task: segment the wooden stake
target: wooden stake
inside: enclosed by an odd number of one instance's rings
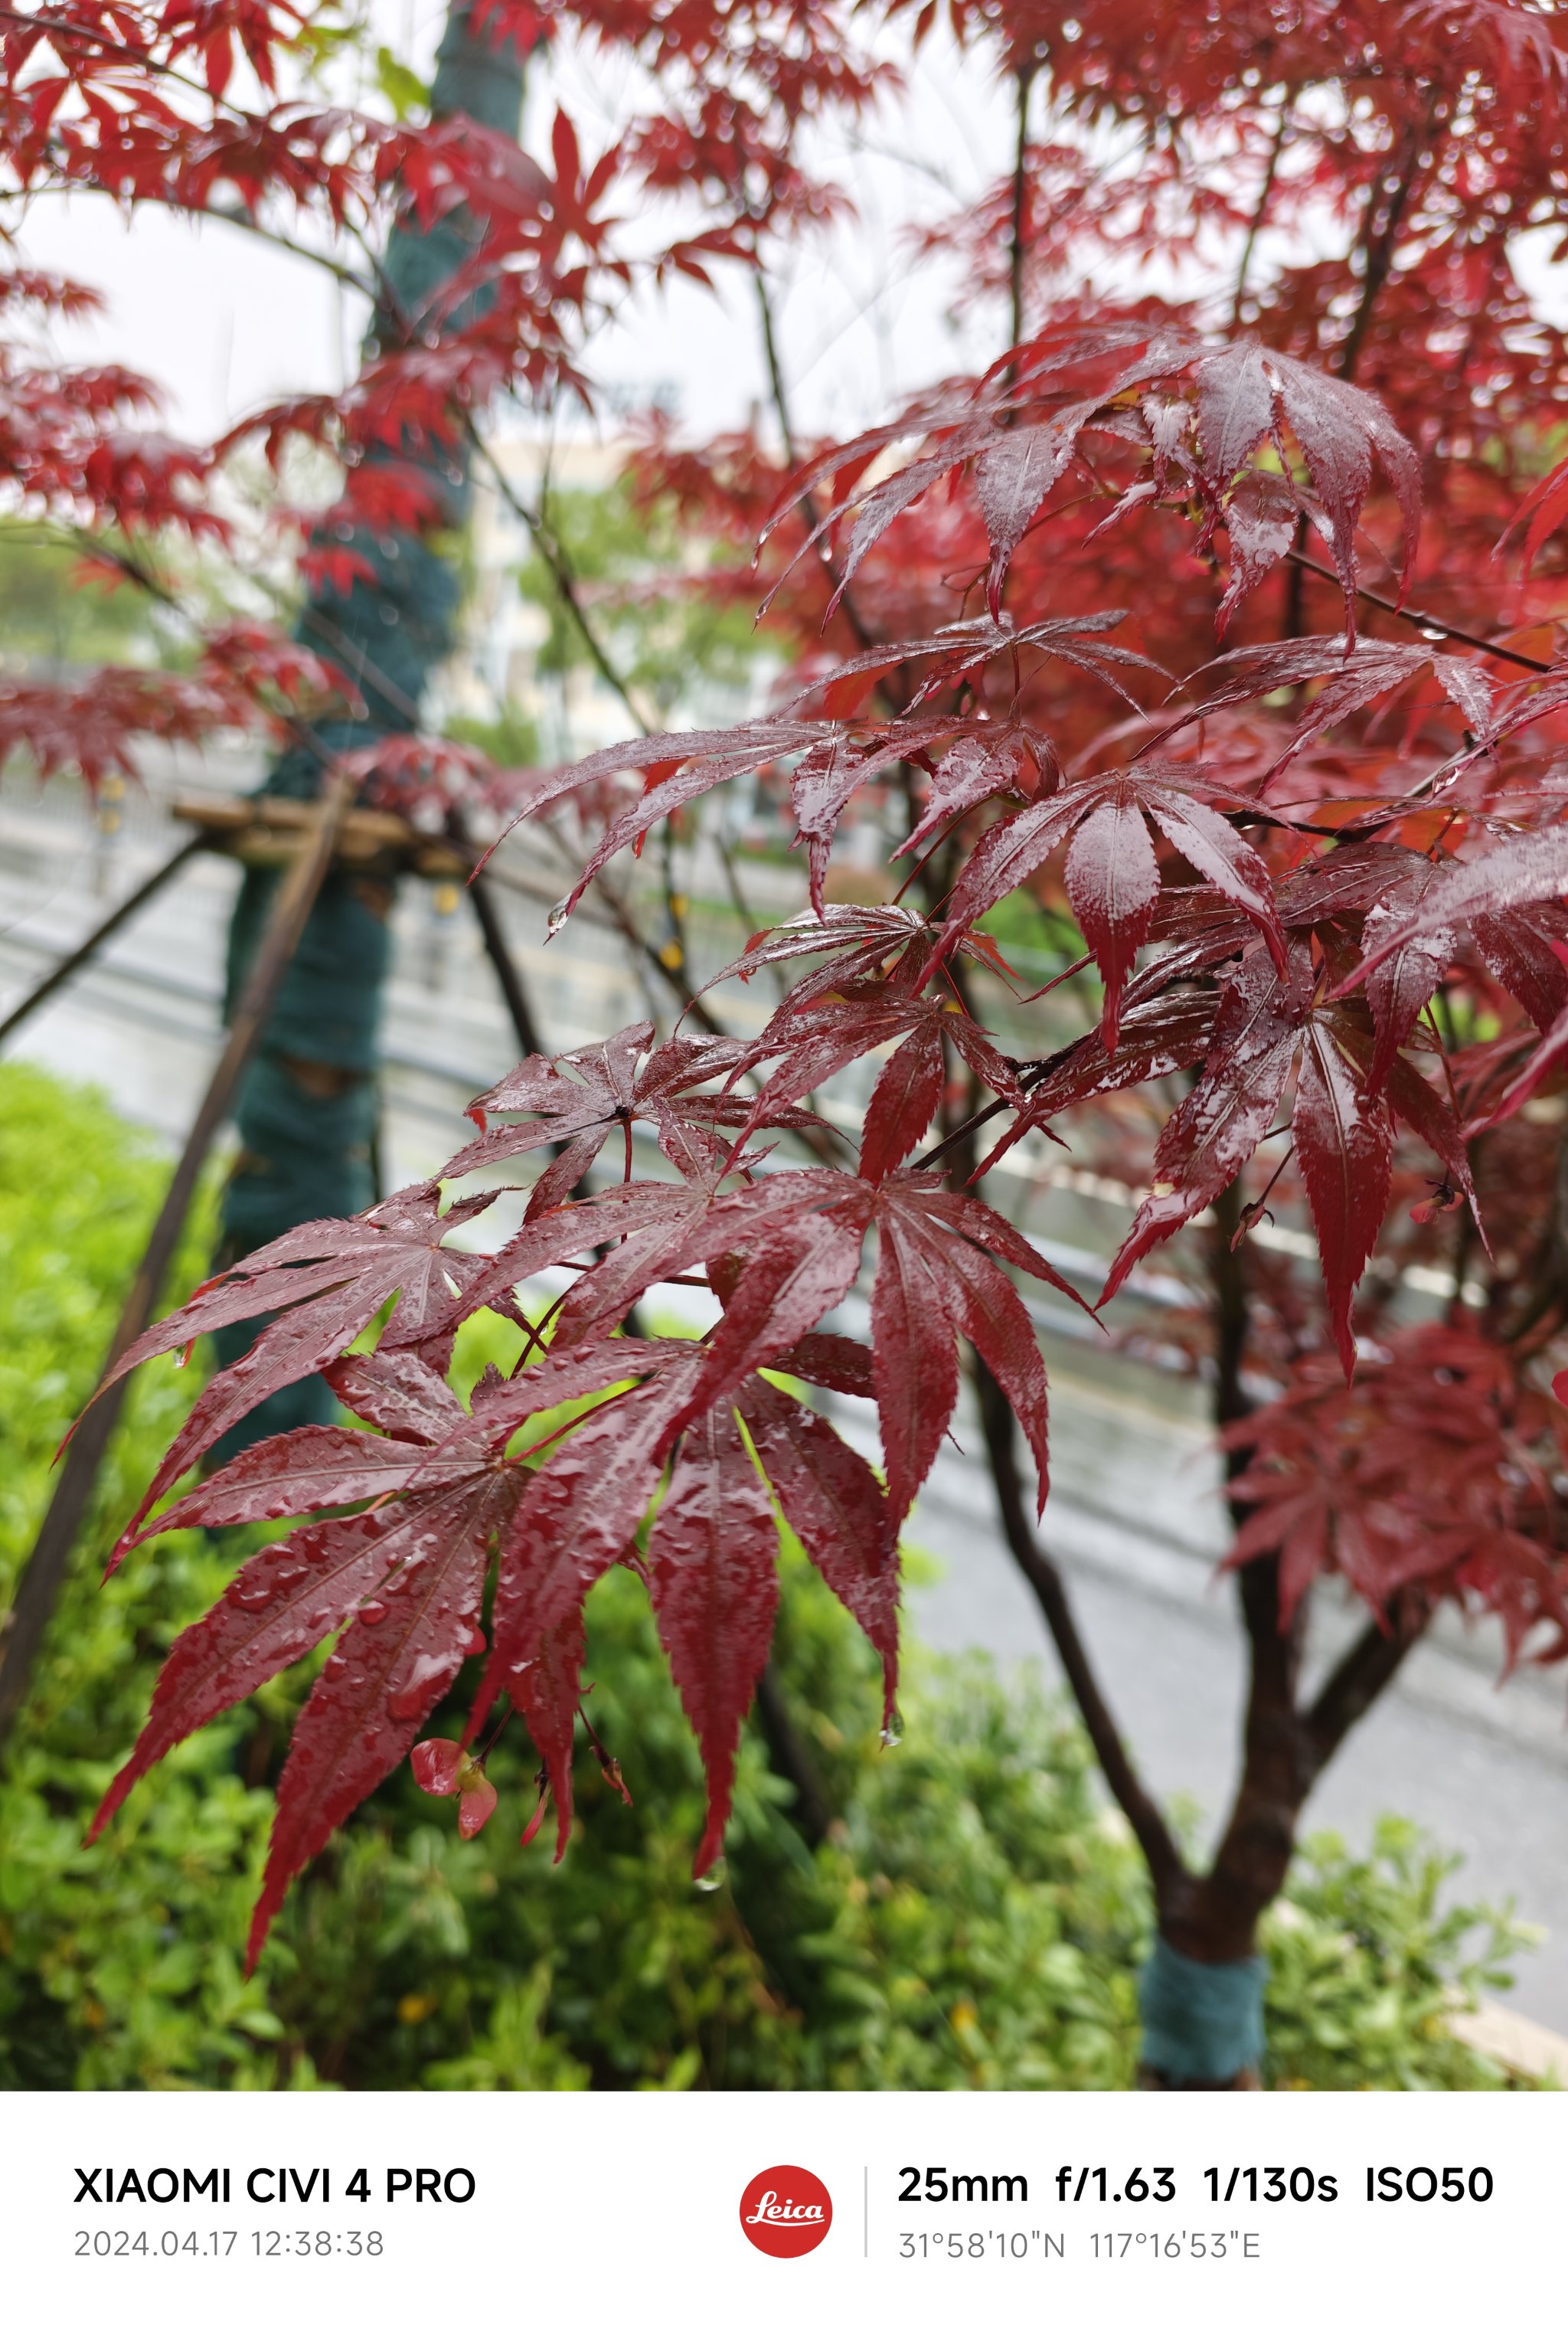
[[[352,780],[340,775],[329,780],[274,903],[230,1027],[229,1037],[196,1116],[138,1269],[104,1362],[104,1376],[150,1322],[203,1166],[224,1118],[238,1082],[261,1034],[280,980],[299,942],[309,912],[334,856],[341,822],[352,801]],[[129,1383],[128,1378],[94,1396],[65,1452],[52,1500],[21,1576],[11,1609],[0,1624],[0,1744],[6,1738],[24,1699],[33,1667],[66,1576],[69,1559]]]

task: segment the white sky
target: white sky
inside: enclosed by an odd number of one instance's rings
[[[956,323],[950,311],[959,286],[953,265],[916,258],[908,230],[967,203],[1010,167],[1013,129],[1006,95],[992,82],[986,55],[963,57],[938,33],[909,72],[908,86],[859,132],[825,140],[811,159],[853,196],[852,221],[803,243],[785,261],[775,305],[797,423],[803,433],[847,435],[885,416],[906,395],[946,372],[984,368],[1003,343],[1001,309]],[[36,203],[20,238],[27,257],[94,284],[108,296],[109,314],[90,328],[61,336],[61,352],[85,360],[119,360],[165,385],[166,425],[185,436],[210,437],[256,406],[281,395],[341,386],[353,365],[364,312],[327,274],[233,228],[142,209],[128,219],[105,199],[81,196]],[[617,407],[669,401],[698,440],[743,421],[753,401],[766,401],[751,283],[736,267],[723,272],[717,297],[679,279],[667,292],[641,295],[592,342],[586,369],[605,392],[601,425],[613,432]],[[598,152],[638,108],[633,74],[596,53],[534,68],[524,139],[543,149],[557,100],[574,119],[584,152]],[[442,0],[372,0],[389,43],[428,72],[442,18]],[[1549,263],[1555,232],[1517,239],[1515,263],[1536,305],[1554,321],[1568,320],[1568,270]]]
[[[906,227],[969,199],[1008,167],[1012,127],[980,62],[961,60],[934,42],[914,72],[907,94],[870,124],[858,150],[841,139],[820,161],[855,197],[856,219],[792,253],[781,288],[778,320],[800,427],[847,434],[883,415],[897,397],[950,370],[991,360],[1003,330],[957,330],[948,313],[956,287],[952,271],[917,260],[907,245]],[[124,362],[165,386],[166,425],[189,437],[213,436],[251,407],[280,395],[342,385],[363,321],[362,311],[325,272],[223,224],[186,222],[149,208],[126,217],[104,199],[80,195],[34,203],[20,240],[27,259],[93,284],[108,297],[109,313],[88,329],[58,336],[60,352],[83,360]],[[697,437],[740,422],[765,389],[752,288],[736,267],[717,299],[684,282],[638,300],[594,341],[587,369],[612,395],[636,404],[660,392]],[[575,121],[585,152],[605,145],[636,97],[629,80],[569,58],[534,79],[525,137],[542,145],[557,96]],[[428,60],[441,14],[418,0],[414,55]],[[390,0],[389,24],[401,48],[410,13]]]

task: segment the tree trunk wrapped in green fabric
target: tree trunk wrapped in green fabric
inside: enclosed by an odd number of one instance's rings
[[[220,1264],[226,1264],[304,1220],[353,1215],[375,1200],[380,1025],[391,951],[392,884],[335,871],[325,883],[241,1092],[234,1116],[242,1147],[223,1199]],[[364,702],[363,716],[320,722],[315,733],[330,751],[352,751],[414,728],[430,677],[453,649],[461,583],[442,539],[466,519],[470,483],[461,450],[404,447],[385,456],[435,492],[436,513],[423,530],[345,528],[339,540],[370,569],[339,590],[328,578],[311,583],[296,634],[348,674]],[[493,45],[469,7],[453,7],[441,46],[432,93],[432,118],[460,113],[514,138],[520,129],[523,60],[511,44]],[[470,215],[458,210],[423,231],[408,216],[393,231],[382,267],[387,293],[366,339],[367,354],[405,318],[421,316],[471,256],[477,232]],[[220,1457],[267,1434],[331,1416],[334,1400],[323,1381],[315,1378],[269,1399],[224,1442]],[[246,871],[229,934],[226,1008],[233,1008],[280,876],[272,870]],[[321,779],[320,757],[296,744],[276,760],[261,790],[301,799],[315,797]],[[253,1341],[253,1329],[242,1325],[215,1338],[220,1361],[231,1362]]]

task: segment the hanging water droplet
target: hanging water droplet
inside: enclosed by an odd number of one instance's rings
[[[896,1710],[880,1730],[880,1744],[886,1750],[899,1746],[903,1738],[900,1717]]]
[[[395,1721],[402,1722],[420,1717],[432,1701],[433,1687],[445,1681],[450,1672],[449,1662],[444,1655],[426,1653],[416,1658],[405,1686],[389,1698],[386,1705],[389,1716]]]
[[[546,938],[552,938],[557,934],[566,922],[569,911],[564,901],[551,910],[546,922]]]
[[[724,1860],[721,1856],[701,1875],[695,1878],[694,1885],[697,1891],[706,1894],[710,1894],[718,1891],[725,1883],[726,1874]]]

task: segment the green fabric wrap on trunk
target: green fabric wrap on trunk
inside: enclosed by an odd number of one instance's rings
[[[1193,1960],[1157,1937],[1139,1980],[1139,2002],[1143,2026],[1142,2060],[1173,2085],[1223,2086],[1260,2060],[1264,2045],[1263,1999],[1268,1966],[1261,1955],[1212,1965]]]
[[[234,1105],[241,1150],[223,1197],[219,1263],[227,1264],[305,1220],[356,1214],[373,1203],[381,1011],[391,953],[389,891],[334,872],[323,885]],[[442,538],[465,522],[470,496],[467,461],[461,444],[433,452],[410,444],[366,458],[418,471],[438,500],[438,516],[425,532],[339,526],[332,540],[371,569],[342,591],[323,581],[310,588],[294,635],[348,673],[365,702],[365,718],[320,722],[316,732],[329,751],[361,750],[381,737],[413,731],[430,675],[453,651],[462,587]],[[512,44],[491,45],[480,8],[453,5],[442,43],[432,95],[432,119],[460,113],[515,139],[519,132],[524,61]],[[422,232],[408,219],[393,229],[385,259],[385,275],[402,311],[414,318],[471,257],[476,228],[461,211]],[[218,1461],[271,1433],[333,1416],[336,1401],[323,1381],[316,1378],[270,1398],[218,1445]],[[230,928],[226,1007],[235,1002],[280,879],[274,870],[246,870]],[[260,790],[301,800],[320,789],[320,759],[298,745],[280,755]],[[256,1324],[245,1324],[215,1338],[220,1362],[233,1362],[255,1341]],[[372,319],[367,353],[394,333],[385,314]]]

